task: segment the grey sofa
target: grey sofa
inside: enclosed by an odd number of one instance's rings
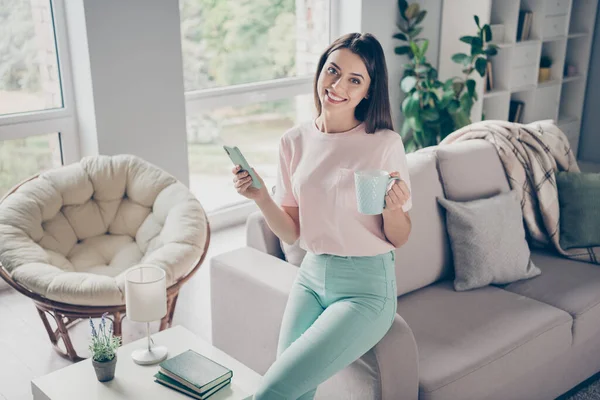
[[[543,272],[538,277],[501,286],[495,285],[458,293],[452,288],[453,266],[443,211],[436,201],[436,196],[463,201],[491,196],[510,189],[495,148],[484,140],[472,140],[447,146],[427,148],[408,155],[413,195],[413,207],[410,212],[413,228],[408,242],[396,252],[398,313],[388,333],[375,347],[347,368],[319,386],[316,399],[421,399],[434,400],[501,399],[530,400],[555,398],[600,370],[600,266],[559,257],[549,250],[531,249],[534,262]],[[213,344],[263,375],[275,359],[280,323],[290,288],[297,272],[297,267],[285,261],[278,241],[258,211],[247,220],[247,246],[214,257],[211,262],[212,332]]]

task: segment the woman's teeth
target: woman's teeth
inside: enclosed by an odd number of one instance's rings
[[[328,91],[326,93],[330,100],[333,100],[335,102],[341,102],[345,101],[345,99],[337,96]]]

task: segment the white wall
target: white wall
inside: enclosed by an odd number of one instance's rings
[[[110,155],[127,153],[138,155],[171,173],[185,184],[189,182],[183,76],[181,49],[179,8],[177,0],[68,0],[66,6],[78,117],[82,155],[103,154]]]

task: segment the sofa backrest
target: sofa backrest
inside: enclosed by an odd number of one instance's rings
[[[443,211],[437,202],[437,197],[443,197],[443,190],[437,170],[435,148],[426,148],[413,153],[407,154],[412,195],[412,207],[409,212],[412,225],[411,232],[408,240],[403,246],[396,250],[396,266],[397,296],[401,295],[428,285],[439,280],[450,278],[452,273],[450,248],[446,230]]]

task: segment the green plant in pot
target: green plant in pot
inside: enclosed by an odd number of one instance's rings
[[[427,61],[426,57],[429,41],[419,37],[423,29],[421,25],[427,13],[416,3],[409,4],[404,0],[399,0],[398,5],[401,16],[398,26],[400,33],[396,33],[393,37],[406,43],[395,48],[396,54],[405,55],[409,58],[409,63],[404,64],[404,73],[401,82],[401,89],[406,95],[402,105],[402,111],[405,118],[402,126],[401,133],[407,152],[437,144],[453,131],[471,123],[470,115],[472,107],[477,98],[475,80],[469,77],[475,72],[481,76],[485,76],[488,57],[497,55],[497,46],[488,43],[492,40],[491,30],[488,24],[481,26],[478,16],[473,16],[478,30],[476,36],[464,36],[459,39],[470,45],[470,54],[459,53],[452,56],[452,60],[462,65],[463,77],[454,77],[442,82],[438,79],[438,71]]]
[[[549,80],[551,75],[551,73],[552,59],[548,56],[545,55],[540,58],[540,64],[539,71],[538,82],[544,82]]]
[[[102,317],[97,330],[92,319],[89,319],[92,334],[89,349],[92,355],[92,363],[94,367],[97,378],[100,382],[105,382],[113,379],[117,360],[117,351],[121,343],[121,338],[113,335],[113,326],[107,327],[106,312]]]

